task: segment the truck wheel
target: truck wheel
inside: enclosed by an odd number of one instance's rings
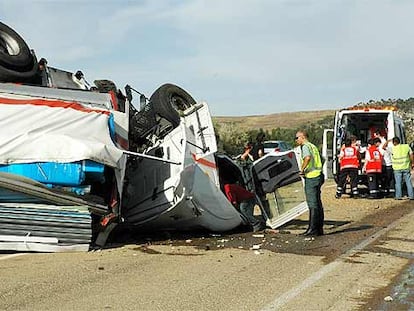
[[[180,122],[180,113],[191,106],[196,104],[195,100],[184,90],[176,85],[170,84],[164,84],[155,91],[150,98],[150,102],[156,114],[170,122],[174,128],[178,126]]]
[[[31,52],[28,46],[22,38],[12,29],[6,25],[0,22],[0,81],[5,82],[20,82],[25,81],[33,77],[36,73],[38,69],[38,64],[35,56]]]

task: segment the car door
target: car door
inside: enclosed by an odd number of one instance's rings
[[[262,214],[266,220],[267,225],[274,229],[284,224],[307,211],[307,206],[305,198],[302,179],[299,175],[299,168],[295,151],[291,150],[286,152],[272,153],[267,155],[254,162],[252,169],[252,174],[254,181],[255,190],[260,199]]]
[[[333,129],[324,129],[323,136],[322,155],[321,153],[323,160],[324,158],[322,170],[326,178],[333,178],[334,166],[336,167],[339,164],[337,163],[338,159],[334,153],[333,139],[334,131]],[[336,174],[336,170],[335,168],[335,172]]]

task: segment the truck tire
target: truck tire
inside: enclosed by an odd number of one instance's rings
[[[36,58],[31,52],[24,39],[12,29],[6,25],[0,22],[0,82],[23,82],[32,78],[37,73],[38,65]]]
[[[186,91],[179,87],[175,85],[171,84],[164,84],[155,91],[150,98],[150,103],[156,114],[170,122],[174,128],[178,126],[180,122],[180,113],[191,106],[196,104],[196,101]]]

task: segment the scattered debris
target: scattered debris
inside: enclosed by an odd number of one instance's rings
[[[222,239],[220,240],[216,241],[219,243],[224,243],[230,241],[227,239]]]
[[[285,233],[291,233],[287,231],[281,231],[274,229],[268,229],[270,228],[266,229],[265,228],[264,233],[269,234]]]
[[[252,237],[259,238],[264,238],[264,234],[253,234]]]

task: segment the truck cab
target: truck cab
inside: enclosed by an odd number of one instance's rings
[[[404,122],[398,114],[397,108],[393,106],[386,107],[376,106],[356,106],[336,111],[333,129],[325,129],[324,133],[323,142],[322,155],[325,160],[323,168],[324,173],[327,178],[334,178],[336,182],[339,172],[339,164],[338,157],[341,147],[344,143],[345,139],[355,135],[360,148],[362,162],[359,172],[359,184],[366,184],[366,177],[361,170],[364,158],[368,140],[374,137],[374,134],[378,129],[386,139],[391,139],[396,136],[400,138],[401,143],[406,143],[406,137],[405,133]]]

